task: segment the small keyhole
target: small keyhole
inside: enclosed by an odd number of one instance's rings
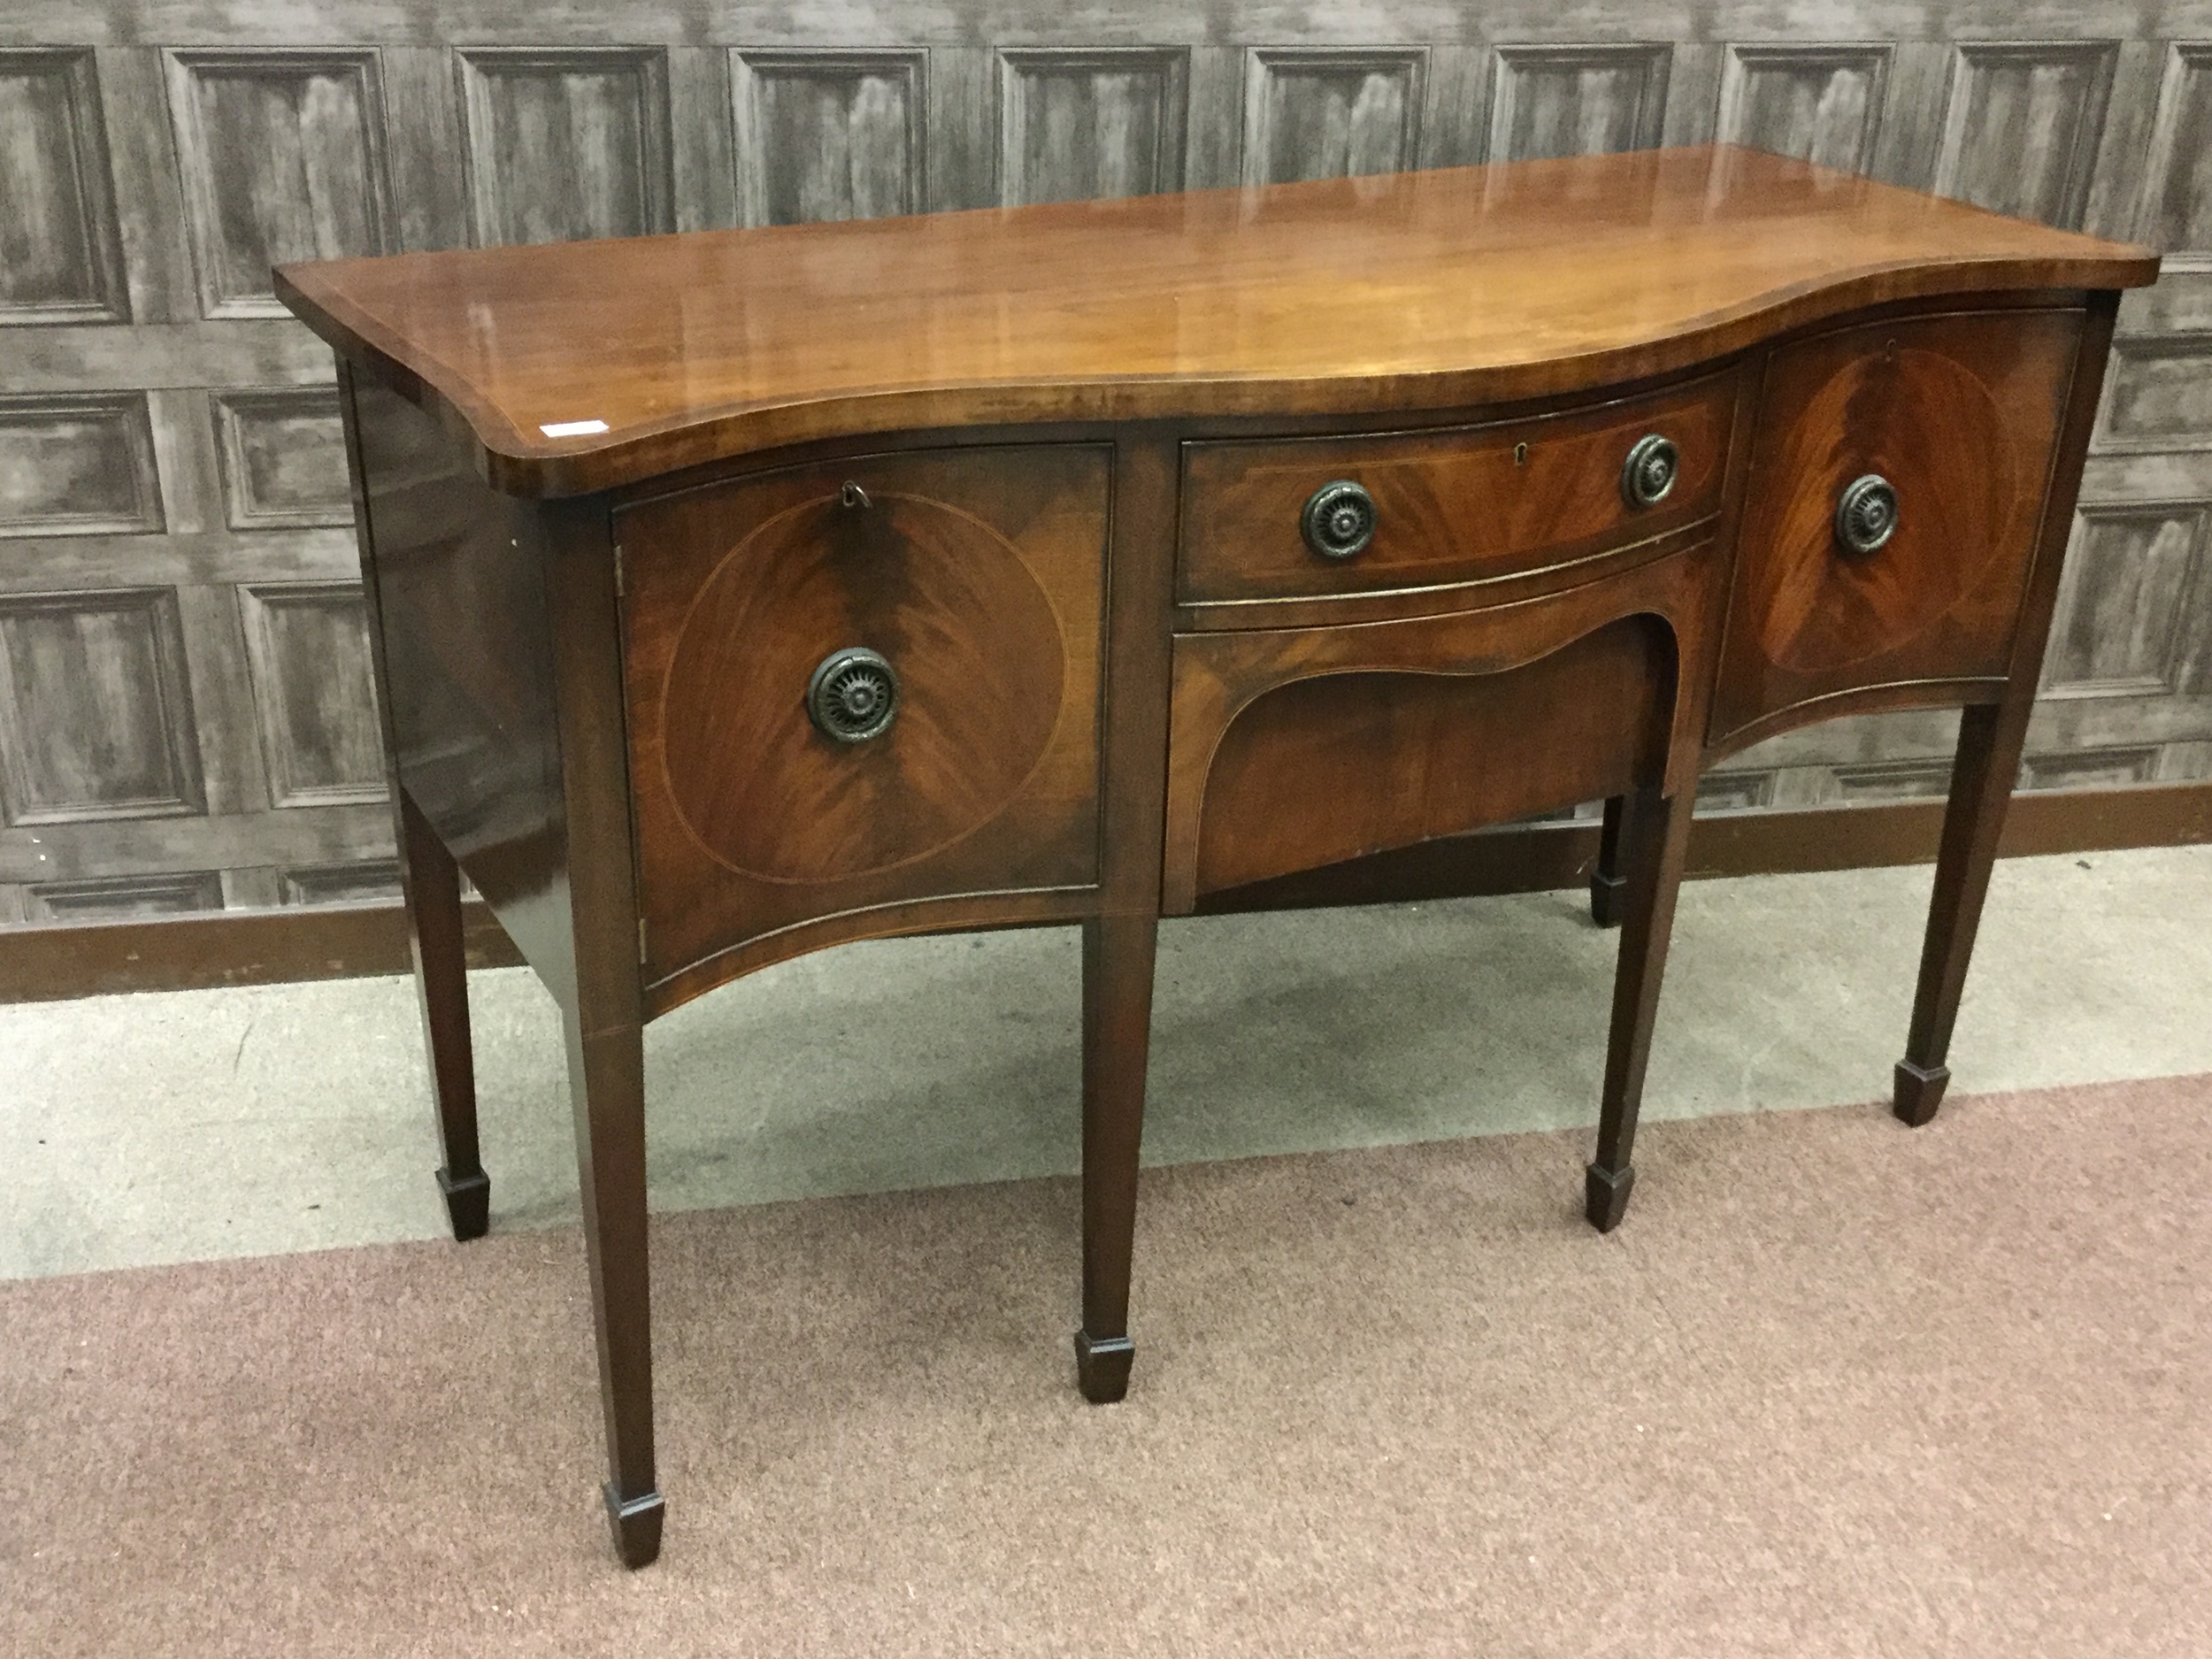
[[[840,496],[841,505],[848,509],[864,509],[872,506],[872,502],[864,488],[856,482],[845,481],[841,488]]]
[[[1528,454],[1528,444],[1525,442],[1516,443],[1513,454],[1515,465],[1518,467],[1526,465]]]

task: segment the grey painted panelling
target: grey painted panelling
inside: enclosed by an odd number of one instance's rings
[[[0,802],[9,826],[67,824],[88,818],[131,818],[199,812],[204,805],[178,604],[173,589],[17,596],[0,600]]]
[[[2186,626],[2204,619],[2191,615],[2191,588],[2195,586],[2212,508],[2095,509],[2086,513],[2070,555],[2043,676],[2047,698],[2154,695],[2176,692]]]
[[[180,51],[168,55],[169,94],[202,314],[210,318],[287,316],[273,295],[271,267],[292,261],[376,253],[387,249],[381,111],[374,53]]]
[[[2153,745],[2056,755],[2030,755],[2024,762],[2019,787],[2030,790],[2118,787],[2161,780],[2161,750]]]
[[[472,240],[481,245],[542,242],[649,234],[674,229],[665,54],[659,50],[546,50],[471,49],[457,54]]]
[[[396,861],[380,860],[357,864],[297,867],[279,872],[278,901],[285,905],[369,902],[396,895],[401,888]]]
[[[1716,136],[1721,141],[1791,156],[1847,171],[1866,172],[1872,164],[1892,53],[1886,44],[1764,45],[1730,46],[1724,65]]]
[[[1243,182],[1259,185],[1395,172],[1416,165],[1425,53],[1419,50],[1257,50],[1247,54]]]
[[[1493,103],[1489,158],[1494,161],[1555,157],[1647,148],[1658,144],[1663,129],[1671,46],[1664,43],[1500,47]]]
[[[32,885],[24,890],[26,918],[37,922],[91,920],[191,913],[223,908],[222,873],[211,870],[158,874],[140,874]]]
[[[611,0],[595,11],[487,1],[307,0],[289,9],[203,0],[12,0],[0,14],[0,606],[71,597],[125,666],[41,696],[62,749],[34,755],[26,731],[0,729],[9,809],[42,767],[44,798],[83,800],[54,770],[113,727],[119,811],[0,829],[0,922],[50,910],[33,888],[220,872],[193,902],[316,902],[388,878],[388,817],[365,757],[375,731],[349,611],[354,562],[323,348],[273,306],[267,265],[317,254],[918,211],[1725,138],[2157,243],[2179,257],[2159,288],[2128,299],[2030,751],[2041,784],[2212,776],[2212,0],[1708,0],[1633,8],[1617,0],[1405,0],[1324,8],[1278,0],[1045,8],[1030,0],[839,0],[832,9],[731,0]],[[1701,792],[1708,807],[1810,806],[1924,787],[1954,741],[1951,717],[1902,715],[1818,727],[1748,749]],[[115,712],[104,699],[158,662],[165,698]],[[152,817],[128,817],[132,770],[161,775]],[[319,686],[287,682],[288,665],[321,652],[332,671]],[[17,637],[52,644],[61,613],[36,613]]]
[[[2212,448],[2212,333],[2116,342],[2098,429],[2097,448],[2102,453],[2141,453]]]
[[[2177,45],[2170,55],[2151,144],[2151,173],[2145,195],[2140,235],[2170,254],[2184,256],[2176,264],[2189,269],[2212,269],[2212,42]]]
[[[165,524],[146,395],[124,393],[0,398],[0,537],[159,532]]]
[[[731,58],[733,109],[736,132],[740,220],[749,226],[869,218],[919,211],[924,204],[926,53],[917,51],[856,52],[738,52]]]
[[[0,52],[0,134],[12,135],[0,150],[0,325],[123,319],[127,307],[94,57],[88,50],[45,52]]]
[[[1025,48],[1001,52],[1001,151],[999,173],[1001,200],[1009,205],[1062,200],[1122,197],[1178,189],[1183,185],[1188,54],[1181,50],[1093,51]]]
[[[2117,57],[2117,42],[2093,42],[2068,43],[1971,43],[1958,47],[1948,111],[1933,184],[1935,190],[2005,213],[2078,228],[2085,208]]]
[[[227,525],[235,530],[351,525],[352,517],[340,413],[335,392],[321,387],[217,394],[211,400]]]
[[[355,584],[254,585],[239,589],[267,773],[270,807],[281,810],[383,799],[387,785],[360,590]]]

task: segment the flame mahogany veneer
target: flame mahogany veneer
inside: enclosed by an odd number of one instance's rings
[[[1924,1123],[1948,1078],[1943,1062],[2037,678],[2119,290],[2154,279],[2154,256],[1750,151],[1709,148],[1019,210],[315,264],[278,273],[278,292],[337,349],[373,641],[454,1231],[486,1229],[460,940],[459,876],[468,875],[561,1003],[567,1038],[610,1459],[606,1506],[625,1562],[654,1557],[664,1513],[654,1463],[641,1031],[648,1019],[757,966],[844,940],[945,929],[1078,921],[1083,939],[1081,1388],[1103,1402],[1126,1388],[1131,1252],[1156,921],[1228,890],[1603,795],[1608,829],[1593,902],[1624,922],[1588,1216],[1617,1225],[1696,776],[1734,748],[1809,720],[1870,709],[1966,710],[1896,1112]]]

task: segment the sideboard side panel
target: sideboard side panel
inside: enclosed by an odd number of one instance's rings
[[[382,641],[398,780],[529,961],[557,988],[569,980],[566,906],[557,899],[565,834],[544,580],[541,508],[491,491],[437,422],[359,368],[349,376],[373,626]]]

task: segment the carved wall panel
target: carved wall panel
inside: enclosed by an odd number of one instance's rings
[[[1248,185],[1394,172],[1417,165],[1423,54],[1417,50],[1255,50],[1248,55],[1243,178]]]
[[[354,591],[355,558],[326,352],[273,303],[270,265],[327,255],[868,215],[1296,179],[1721,137],[2161,246],[2170,274],[2125,305],[2024,780],[2036,788],[2212,777],[2212,14],[2202,0],[2113,0],[2024,9],[2012,0],[1824,0],[1808,7],[1729,0],[1666,9],[1596,0],[1563,12],[1550,0],[1292,7],[1236,0],[1205,8],[1126,0],[1102,9],[950,0],[931,9],[613,0],[592,13],[488,1],[302,0],[290,9],[186,0],[10,0],[0,20],[0,922],[250,904],[335,902],[389,891],[391,848]],[[1916,795],[1938,786],[1956,721],[1949,716],[1847,719],[1746,750],[1700,791],[1707,810],[1754,810]]]
[[[1892,51],[1886,45],[1804,46],[1758,44],[1731,46],[1724,59],[1716,133],[1717,140],[1799,157],[1843,171],[1867,172],[1871,166]]]
[[[273,296],[270,268],[288,261],[376,253],[387,250],[382,130],[375,55],[369,53],[184,50],[169,54],[169,95],[203,315],[211,318],[287,317]]]
[[[168,590],[152,588],[0,598],[0,806],[10,826],[194,813],[203,807],[192,702],[186,676],[177,603]]]
[[[0,324],[119,321],[128,314],[93,52],[81,50],[0,53],[0,133],[10,136],[0,148]]]
[[[1183,187],[1187,52],[1130,49],[1104,51],[1021,49],[1001,52],[1001,198],[1009,205],[1068,199],[1111,198],[1173,190]]]
[[[1500,47],[1492,112],[1490,157],[1494,160],[1532,159],[1652,147],[1661,136],[1671,48],[1663,44]]]
[[[216,394],[211,399],[227,524],[240,530],[316,526],[351,526],[352,514],[340,412],[334,391],[321,387]]]
[[[2086,203],[2117,53],[2116,42],[2090,42],[2078,43],[1967,44],[1958,48],[1933,188],[1998,211],[2078,228]]]
[[[469,50],[459,54],[472,237],[480,246],[652,234],[674,229],[665,57],[660,50]]]
[[[842,219],[915,212],[924,206],[925,54],[918,52],[739,52],[731,55],[733,109],[740,142],[740,220],[749,226]]]
[[[273,808],[289,809],[384,798],[385,773],[360,590],[346,584],[255,585],[239,589]]]
[[[0,397],[0,537],[159,532],[164,521],[147,399],[142,393],[121,393]]]

